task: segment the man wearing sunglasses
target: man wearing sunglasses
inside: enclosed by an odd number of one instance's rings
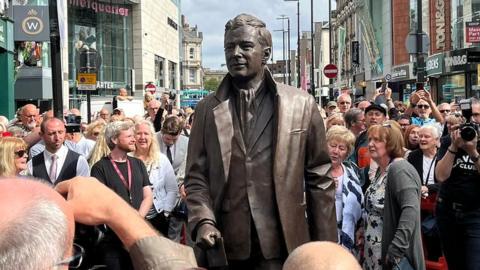
[[[92,178],[79,177],[63,182],[56,187],[57,192],[41,182],[22,179],[3,179],[0,184],[0,214],[2,218],[0,225],[0,247],[1,269],[74,269],[80,267],[83,259],[83,248],[73,243],[75,230],[75,222],[90,225],[106,224],[115,231],[130,254],[135,269],[187,269],[196,267],[195,259],[191,248],[176,244],[159,235],[125,201],[104,185]]]
[[[428,124],[433,124],[437,122],[443,125],[444,119],[442,115],[439,111],[436,105],[433,101],[429,92],[424,90],[419,90],[411,94],[410,101],[410,106],[405,113],[406,115],[411,116],[411,124],[422,126]],[[417,116],[412,116],[413,111]],[[430,117],[433,116],[433,118]]]

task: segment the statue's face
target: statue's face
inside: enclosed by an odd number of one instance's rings
[[[225,40],[224,47],[227,67],[231,76],[237,79],[250,79],[256,76],[263,69],[264,63],[264,59],[267,53],[266,49],[259,43],[258,30],[251,26],[244,26],[228,31],[225,35]]]

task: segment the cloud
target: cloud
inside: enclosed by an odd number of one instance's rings
[[[241,13],[248,13],[256,16],[265,22],[268,29],[272,32],[273,44],[273,54],[274,60],[282,59],[282,33],[273,30],[282,30],[282,21],[277,19],[283,14],[289,17],[291,30],[290,37],[291,49],[296,51],[297,37],[297,2],[287,2],[280,0],[181,0],[181,13],[186,16],[187,22],[191,25],[197,25],[199,30],[203,33],[203,66],[209,68],[216,69],[220,69],[221,65],[225,63],[223,47],[223,36],[225,23],[230,19]],[[306,0],[300,0],[301,31],[310,31],[310,1]],[[314,0],[314,21],[328,20],[328,0]],[[286,20],[284,26],[286,31],[287,25]],[[333,7],[335,1],[331,0]]]

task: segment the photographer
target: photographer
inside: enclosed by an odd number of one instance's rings
[[[480,103],[476,98],[461,101],[462,113],[468,123],[458,126],[451,132],[449,140],[443,141],[438,155],[438,160],[435,172],[438,181],[442,183],[436,209],[437,221],[441,239],[449,269],[480,269],[480,259],[477,255],[480,251],[480,209],[480,201],[477,197],[480,192],[479,170],[480,166],[477,144],[478,136],[478,123],[480,123]]]

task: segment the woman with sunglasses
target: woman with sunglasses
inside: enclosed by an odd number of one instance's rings
[[[155,135],[153,124],[150,121],[145,120],[138,122],[135,126],[135,148],[134,156],[142,160],[146,167],[153,194],[153,205],[146,217],[154,227],[164,235],[168,235],[169,216],[173,209],[177,198],[178,192],[176,177],[172,166],[167,157],[159,151],[159,145]]]
[[[2,137],[0,140],[0,176],[4,177],[19,176],[23,171],[27,169],[27,161],[28,157],[27,144],[21,138],[11,137]]]
[[[402,263],[409,263],[414,269],[421,270],[425,269],[420,229],[420,178],[414,167],[404,159],[403,140],[399,125],[394,121],[387,121],[382,125],[374,125],[368,129],[368,147],[371,159],[378,163],[378,168],[372,181],[365,194],[365,204],[366,216],[364,237],[365,241],[364,252],[365,259],[363,269],[390,269]]]

